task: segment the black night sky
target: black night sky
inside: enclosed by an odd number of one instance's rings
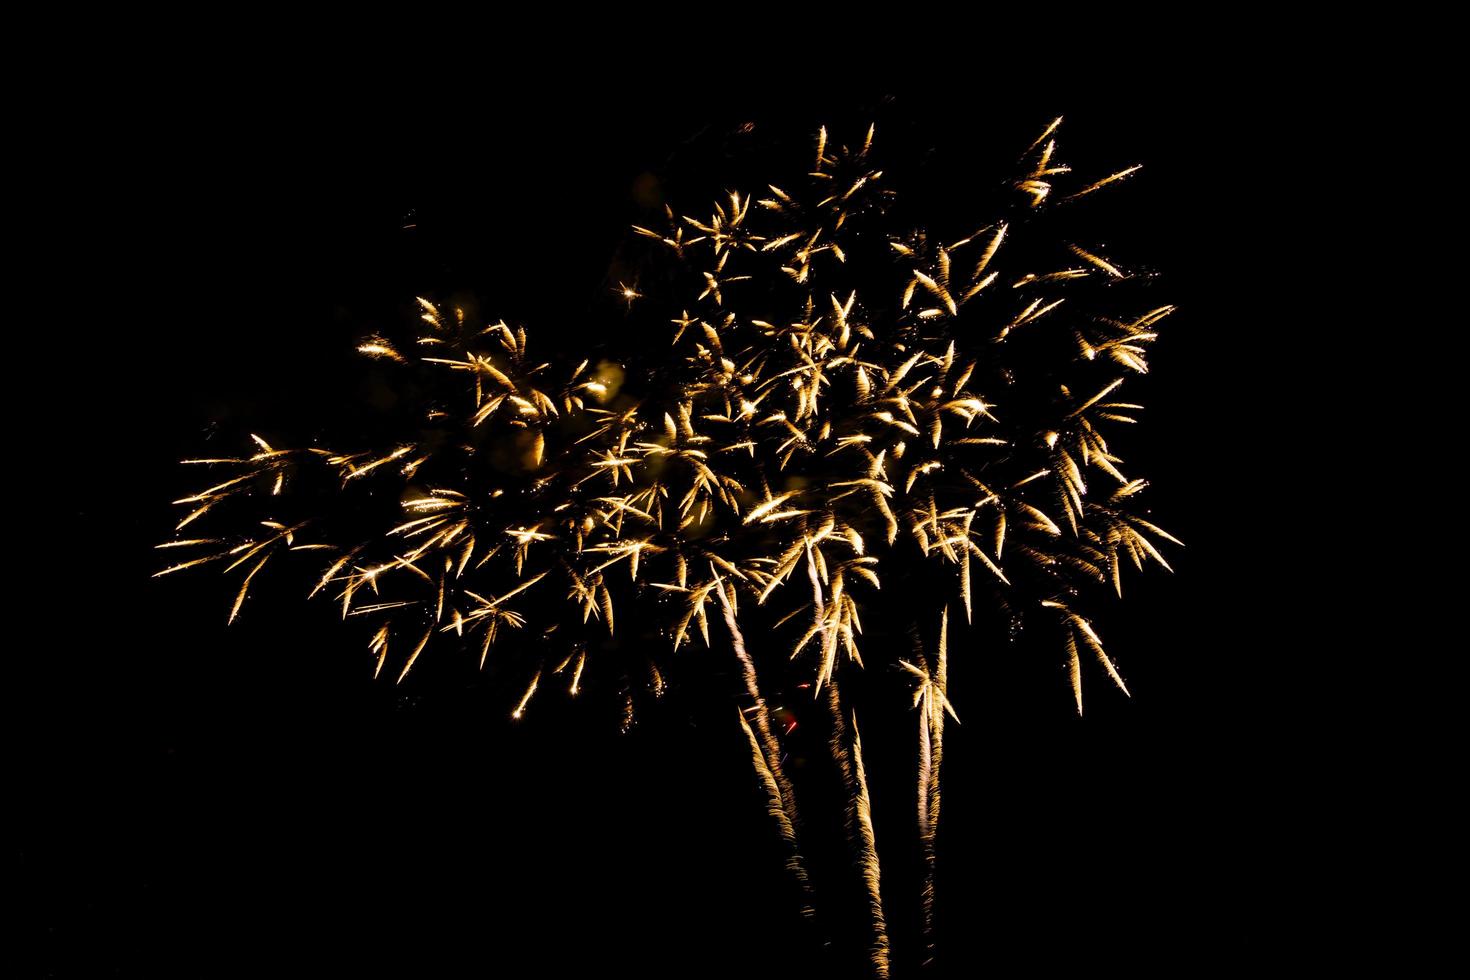
[[[951,690],[963,724],[948,730],[938,889],[943,975],[1037,973],[1080,964],[1159,967],[1181,976],[1248,959],[1272,934],[1277,888],[1244,907],[1226,900],[1253,865],[1278,766],[1261,764],[1271,734],[1251,684],[1269,650],[1241,648],[1242,620],[1263,598],[1243,569],[1250,500],[1219,474],[1223,459],[1239,461],[1261,408],[1226,409],[1241,367],[1226,343],[1242,304],[1221,269],[1239,267],[1230,167],[1254,153],[1251,123],[1215,86],[1179,73],[1096,87],[1056,82],[1016,95],[894,79],[805,93],[590,75],[573,86],[491,76],[449,98],[345,77],[292,89],[145,68],[87,93],[52,175],[53,238],[65,280],[50,298],[52,393],[35,414],[56,464],[31,473],[33,532],[46,536],[35,589],[9,647],[24,682],[8,685],[21,828],[7,846],[21,885],[21,975],[435,975],[860,976],[850,925],[834,922],[828,949],[798,920],[732,714],[731,666],[695,644],[677,690],[620,736],[611,709],[548,695],[518,724],[507,718],[518,689],[446,658],[399,685],[373,679],[359,637],[285,585],[265,585],[227,630],[230,589],[213,574],[150,579],[176,516],[169,503],[199,482],[177,459],[237,450],[219,443],[241,431],[297,432],[374,407],[351,342],[401,316],[414,295],[473,296],[488,317],[526,324],[540,345],[575,345],[615,322],[615,260],[650,184],[696,214],[747,145],[773,145],[880,117],[879,136],[932,150],[937,188],[975,168],[998,173],[1059,113],[1063,156],[1100,172],[1143,163],[1108,215],[1118,242],[1160,275],[1155,295],[1178,305],[1135,392],[1148,407],[1125,455],[1151,483],[1152,517],[1188,544],[1170,555],[1177,572],[1138,574],[1100,624],[1133,689],[1130,701],[1090,675],[1086,719],[1076,719],[1062,663],[1002,649],[954,649]],[[865,728],[899,975],[913,975],[911,715],[900,711]]]

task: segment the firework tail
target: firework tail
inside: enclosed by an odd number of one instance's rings
[[[887,978],[889,974],[889,943],[881,896],[879,863],[871,818],[869,795],[862,763],[855,719],[850,730],[844,719],[838,676],[835,669],[822,685],[818,696],[826,706],[831,724],[828,745],[842,779],[845,798],[845,826],[856,863],[864,882],[870,937],[869,961],[876,977]],[[808,573],[813,592],[813,612],[818,624],[825,624],[825,605],[820,576],[808,547]],[[836,638],[827,636],[831,631],[822,625],[823,645],[836,642]]]
[[[781,751],[770,725],[768,708],[760,690],[754,664],[746,649],[733,604],[721,584],[717,587],[725,623],[731,635],[732,648],[741,665],[746,688],[754,706],[755,729],[747,722],[744,711],[740,712],[741,725],[751,744],[753,766],[767,796],[767,810],[776,822],[787,851],[786,866],[801,888],[801,913],[805,918],[813,915],[811,886],[799,849],[796,837],[797,814],[793,789],[781,763]]]
[[[786,867],[801,888],[801,914],[808,919],[813,915],[810,883],[797,846],[795,831],[782,805],[782,797],[773,773],[767,764],[757,737],[746,719],[743,711],[737,711],[740,723],[749,743],[752,764],[766,794],[768,813],[776,824],[787,849]]]
[[[943,749],[943,734],[947,679],[948,606],[942,612],[938,649],[934,663],[928,665],[932,673],[920,715],[920,765],[918,793],[918,822],[924,867],[921,896],[923,937],[926,963],[932,962],[935,949],[934,920],[935,878],[937,863],[937,834],[940,811],[940,778]]]
[[[859,865],[865,884],[872,932],[869,958],[875,976],[883,980],[889,976],[889,944],[882,906],[880,868],[872,820],[869,794],[862,756],[860,736],[855,713],[852,722],[852,768],[856,793],[853,799],[853,810],[858,833]]]

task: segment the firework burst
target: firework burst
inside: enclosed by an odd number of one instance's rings
[[[616,344],[570,357],[543,352],[524,326],[473,322],[462,310],[420,298],[417,331],[366,336],[356,350],[416,382],[402,440],[371,447],[290,446],[257,434],[236,458],[185,460],[213,474],[206,489],[184,496],[165,574],[214,567],[232,579],[228,618],[235,621],[264,568],[297,558],[316,562],[310,595],[328,601],[365,636],[368,670],[400,683],[439,649],[463,650],[482,668],[496,656],[518,677],[510,717],[520,720],[548,695],[616,690],[625,727],[634,723],[639,698],[663,694],[669,657],[695,643],[729,655],[742,680],[740,723],[753,769],[806,904],[813,895],[799,844],[801,822],[772,703],[817,699],[848,801],[848,830],[870,917],[872,970],[886,976],[889,952],[867,775],[846,679],[876,659],[862,650],[863,619],[891,575],[940,583],[931,608],[914,611],[915,627],[938,642],[905,658],[876,650],[884,675],[908,679],[918,714],[917,828],[925,864],[921,899],[926,947],[931,949],[944,719],[958,720],[947,678],[955,625],[1021,614],[1051,631],[1079,713],[1089,672],[1128,690],[1087,611],[1122,590],[1122,567],[1164,562],[1160,542],[1178,543],[1136,509],[1145,482],[1127,475],[1111,441],[1141,410],[1122,393],[1128,377],[1148,371],[1146,352],[1172,307],[1144,301],[1129,260],[1090,237],[1055,238],[1044,215],[1115,186],[1137,170],[1079,176],[1057,158],[1058,119],[1030,147],[992,212],[955,233],[905,209],[899,178],[883,166],[872,126],[848,144],[820,129],[807,159],[753,191],[733,190],[696,216],[665,208],[661,221],[634,225],[630,247],[647,273],[610,289],[620,316],[664,331],[651,352]]]

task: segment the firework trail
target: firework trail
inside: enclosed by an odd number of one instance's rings
[[[744,712],[738,712],[741,726],[750,744],[752,764],[766,793],[768,802],[768,813],[777,825],[788,851],[786,867],[801,887],[803,894],[802,914],[809,917],[814,913],[810,905],[810,887],[808,877],[798,851],[795,830],[783,805],[783,798],[776,779],[769,766],[762,747],[744,716]]]
[[[803,896],[801,912],[805,916],[812,916],[810,882],[799,852],[796,837],[796,811],[794,791],[781,763],[781,750],[771,729],[767,706],[760,693],[755,667],[745,648],[743,633],[739,628],[733,604],[722,586],[717,589],[725,622],[731,635],[732,646],[741,666],[748,693],[752,700],[760,736],[758,741],[743,712],[739,712],[741,724],[751,744],[753,765],[768,797],[768,809],[788,849],[787,867],[800,887]]]
[[[959,722],[945,694],[947,683],[948,606],[942,610],[937,652],[931,664],[920,649],[920,666],[901,660],[899,665],[918,679],[914,695],[914,706],[919,709],[919,757],[917,779],[917,821],[924,864],[921,899],[924,940],[927,954],[932,958],[934,947],[934,878],[937,860],[936,842],[940,808],[940,772],[942,760],[944,718],[946,711]]]
[[[860,864],[866,888],[873,933],[870,958],[876,977],[885,978],[889,976],[889,944],[882,906],[880,871],[867,782],[862,756],[861,741],[855,714],[852,721],[852,757],[857,792],[855,809],[860,841],[859,853]]]
[[[730,191],[699,217],[673,210],[634,226],[627,249],[640,275],[621,279],[608,300],[624,323],[572,357],[539,353],[524,327],[474,321],[462,310],[420,298],[414,331],[379,330],[356,348],[402,386],[400,426],[389,440],[345,449],[287,445],[273,433],[255,434],[236,457],[184,460],[214,474],[205,489],[183,496],[164,574],[215,569],[234,578],[228,620],[241,616],[262,571],[301,557],[316,562],[308,595],[331,598],[342,620],[363,626],[369,669],[403,682],[441,647],[514,676],[514,720],[551,692],[616,691],[625,730],[643,698],[663,695],[672,654],[710,639],[711,614],[723,620],[751,714],[741,716],[754,770],[804,892],[795,792],[770,708],[805,698],[822,702],[832,763],[846,788],[849,834],[871,897],[874,971],[888,970],[868,788],[845,678],[862,669],[862,613],[886,609],[882,575],[925,581],[940,626],[935,654],[883,663],[913,682],[918,719],[917,828],[923,856],[923,942],[931,954],[944,715],[955,718],[946,666],[952,631],[1010,620],[1050,639],[1080,714],[1091,660],[1125,694],[1126,683],[1093,624],[1094,606],[1122,595],[1122,566],[1166,565],[1158,542],[1179,542],[1140,515],[1145,481],[1126,474],[1112,436],[1136,424],[1141,407],[1120,392],[1129,376],[1148,372],[1147,349],[1173,308],[1143,297],[1149,278],[1085,227],[1059,231],[1053,216],[1123,184],[1138,168],[1086,179],[1058,160],[1058,119],[1027,149],[1015,174],[992,189],[993,210],[964,220],[908,209],[901,175],[878,163],[874,127],[848,146],[820,129],[809,156],[753,193]],[[750,625],[777,642],[746,649]],[[661,331],[668,346],[648,345],[648,331]]]
[[[746,651],[743,633],[739,627],[734,605],[722,584],[715,590],[720,599],[723,617],[731,637],[732,647],[741,667],[747,693],[752,701],[760,743],[768,767],[772,773],[778,788],[782,808],[793,827],[797,822],[794,792],[781,764],[781,750],[770,725],[770,717],[765,700],[761,694],[754,662]]]

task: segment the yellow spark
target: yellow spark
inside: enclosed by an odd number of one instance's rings
[[[527,705],[537,688],[542,672],[538,669],[532,678],[529,685],[517,706],[512,713],[512,718],[518,720],[522,717],[525,709]]]
[[[250,583],[255,574],[262,568],[271,556],[270,552],[263,555],[258,563],[247,573],[242,582],[226,623],[233,623],[247,594]]]
[[[579,693],[579,689],[580,681],[585,663],[586,655],[585,651],[581,651],[578,656],[571,683],[569,690],[570,695],[574,697]]]
[[[216,559],[223,556],[217,555],[212,555],[184,562],[164,569],[158,572],[154,573],[151,577],[155,578],[192,567],[197,566]]]
[[[403,457],[414,450],[412,446],[403,446],[388,455],[372,462],[352,469],[347,475],[347,479],[353,479],[363,475],[378,467]]]
[[[407,363],[406,360],[388,340],[378,335],[373,335],[362,342],[357,348],[358,352],[371,357],[388,359],[400,363]]]
[[[1066,199],[1071,200],[1091,193],[1117,181],[1127,177],[1141,169],[1141,165],[1134,165],[1087,186],[1071,195]]]
[[[1065,637],[1065,647],[1068,658],[1068,670],[1070,682],[1073,689],[1077,712],[1079,716],[1083,713],[1080,662],[1074,636],[1071,630],[1067,630]]]
[[[1076,245],[1070,246],[1071,251],[1103,271],[1113,278],[1123,278],[1124,274],[1116,267],[1102,258]]]
[[[954,300],[943,284],[914,269],[913,275],[925,288],[942,301],[952,315],[957,315],[957,308]]]
[[[1099,402],[1117,388],[1124,383],[1125,378],[1118,378],[1106,386],[1086,401],[1071,412],[1068,417],[1075,417]]]
[[[1028,148],[1023,156],[1028,155],[1046,142],[1056,131],[1063,121],[1063,117],[1059,116],[1052,121],[1038,138]]]
[[[778,508],[787,500],[797,495],[796,490],[778,496],[764,502],[754,508],[745,516],[743,523],[749,524],[765,518]]]
[[[973,273],[972,278],[977,279],[984,273],[989,264],[994,257],[1005,237],[1008,227],[1007,223],[1002,222],[998,225],[994,234],[991,238],[980,258]]]

